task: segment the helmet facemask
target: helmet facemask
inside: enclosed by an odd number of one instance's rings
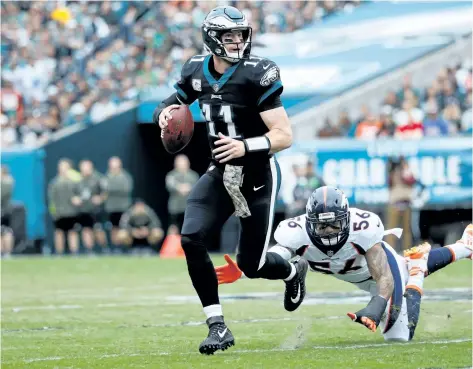
[[[336,216],[334,212],[318,213],[320,214],[308,212],[307,215],[307,228],[312,238],[316,240],[319,244],[330,247],[338,246],[341,244],[346,242],[349,234],[349,224],[350,226],[349,212]]]
[[[230,29],[217,29],[213,27],[208,27],[204,25],[203,27],[204,39],[204,44],[207,51],[231,63],[236,63],[243,59],[248,59],[250,54],[251,46],[252,28],[248,26],[246,27],[238,27]],[[234,41],[235,33],[241,33],[241,41]],[[234,45],[238,46],[238,50],[233,51],[228,50]],[[226,37],[230,33],[234,33],[233,37]]]

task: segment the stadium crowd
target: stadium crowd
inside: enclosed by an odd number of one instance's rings
[[[2,147],[8,147],[20,143],[31,145],[46,141],[52,132],[74,124],[93,124],[113,115],[162,88],[168,89],[178,76],[182,63],[192,54],[202,51],[200,25],[206,14],[213,6],[226,4],[235,5],[236,1],[167,1],[163,2],[143,1],[111,1],[97,2],[75,1],[60,1],[56,2],[1,2],[2,98],[0,122],[2,130]],[[326,1],[298,1],[267,2],[257,1],[238,1],[238,6],[249,18],[253,26],[256,40],[259,33],[271,33],[290,32],[328,16],[342,9],[349,10],[361,2],[324,0]]]
[[[423,89],[419,86],[413,86],[409,75],[405,76],[401,88],[397,91],[390,91],[384,98],[378,112],[373,112],[365,105],[361,107],[360,116],[354,119],[345,111],[341,111],[337,123],[326,120],[324,126],[316,135],[320,137],[348,136],[360,139],[371,139],[381,137],[390,137],[416,139],[424,137],[472,134],[472,69],[471,60],[465,60],[454,65],[447,66],[441,69],[434,80]]]

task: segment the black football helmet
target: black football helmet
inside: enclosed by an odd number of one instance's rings
[[[312,242],[317,246],[338,247],[345,243],[349,235],[350,227],[350,217],[348,200],[343,192],[337,188],[330,186],[324,186],[315,190],[310,197],[306,206],[306,228]],[[331,232],[334,228],[337,231]]]
[[[202,28],[202,34],[204,46],[207,51],[232,63],[236,63],[242,59],[248,59],[250,54],[251,48],[252,29],[249,25],[245,15],[240,11],[234,7],[230,6],[220,6],[211,10],[203,21]],[[237,43],[222,43],[222,35],[232,31],[241,31],[243,36],[243,49],[236,52],[230,52],[225,49],[225,45]]]

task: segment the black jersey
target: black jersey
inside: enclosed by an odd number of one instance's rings
[[[274,107],[281,106],[279,96],[283,90],[279,69],[275,63],[270,60],[254,56],[234,64],[219,77],[213,68],[212,55],[196,55],[189,59],[182,68],[181,78],[175,85],[177,92],[177,98],[182,102],[189,105],[197,99],[203,114],[206,120],[208,137],[211,150],[215,148],[214,141],[218,140],[218,132],[236,139],[245,139],[264,135],[268,130],[259,113],[272,107],[270,103],[276,100]],[[263,153],[249,155],[229,161],[229,164],[238,165],[245,165],[268,161],[270,155]]]

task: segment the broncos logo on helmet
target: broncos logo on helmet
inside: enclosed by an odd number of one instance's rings
[[[204,46],[207,51],[232,63],[236,63],[242,59],[246,59],[250,56],[251,46],[252,28],[250,27],[244,14],[236,8],[229,6],[220,6],[211,10],[204,20],[202,26],[202,34]],[[238,43],[222,42],[222,37],[226,32],[241,31],[243,38],[242,45],[242,49],[235,52],[228,51],[225,47],[225,45]]]

